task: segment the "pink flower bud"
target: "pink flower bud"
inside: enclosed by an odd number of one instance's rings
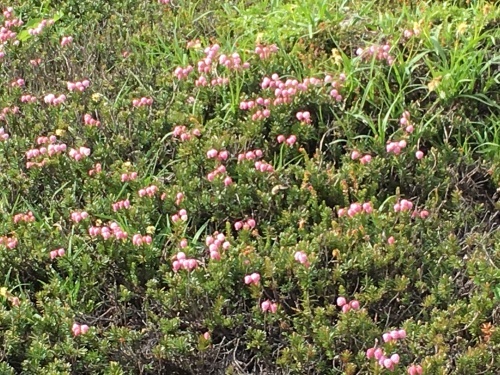
[[[337,306],[342,307],[347,304],[346,298],[344,297],[338,297],[336,301],[337,305]]]
[[[80,326],[81,334],[85,334],[87,333],[89,329],[88,325],[84,325],[86,324]]]
[[[400,329],[398,332],[399,339],[405,339],[406,337],[406,331],[404,329]]]
[[[383,363],[384,367],[388,369],[391,369],[393,367],[393,363],[392,363],[391,359],[388,358],[383,361]]]
[[[369,359],[370,359],[374,358],[375,348],[371,348],[367,349],[366,353],[366,357]]]
[[[354,310],[358,310],[360,308],[360,304],[359,301],[355,300],[354,300],[349,303],[350,307]]]
[[[249,219],[248,218],[247,223],[252,230],[255,227],[256,223],[254,219]]]
[[[252,281],[254,284],[258,284],[260,281],[261,276],[260,275],[259,273],[252,273],[250,276],[252,280]]]
[[[395,354],[391,355],[390,359],[394,364],[398,364],[400,360],[400,356],[398,354]]]

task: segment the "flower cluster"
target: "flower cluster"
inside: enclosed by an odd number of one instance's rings
[[[144,244],[148,244],[148,245],[152,243],[152,238],[150,235],[146,235],[144,236],[140,234],[135,234],[134,236],[133,234],[132,241],[133,245],[137,246],[141,246]]]
[[[17,238],[13,237],[1,236],[0,239],[0,245],[3,245],[10,249],[14,249],[17,246],[18,242]]]
[[[353,217],[359,214],[363,213],[370,214],[373,212],[373,208],[371,202],[367,202],[360,204],[362,203],[355,202],[350,205],[349,208],[340,208],[337,212],[338,216],[341,217],[345,216],[346,214],[350,217]]]
[[[69,45],[73,42],[73,37],[71,36],[63,36],[60,43],[61,47],[63,47]]]
[[[364,49],[359,47],[356,51],[356,55],[360,57],[363,61],[367,61],[373,58],[380,61],[386,61],[391,66],[394,62],[394,57],[390,53],[391,46],[387,43],[382,45],[373,45]]]
[[[123,182],[132,181],[136,179],[138,175],[137,172],[131,172],[129,173],[125,173],[121,174],[121,182]],[[141,194],[139,191],[139,195]]]
[[[115,222],[111,222],[108,226],[93,226],[89,227],[88,232],[91,237],[96,237],[100,235],[105,241],[111,238],[115,238],[119,240],[124,240],[128,237],[128,233],[123,231],[121,227]]]
[[[225,150],[219,151],[215,149],[210,149],[206,154],[208,159],[212,159],[215,158],[219,160],[219,161],[223,161],[227,160],[229,156],[229,152]]]
[[[254,164],[254,166],[257,171],[264,172],[274,172],[274,168],[272,165],[265,161],[256,161]]]
[[[287,138],[283,135],[278,135],[277,138],[277,142],[280,144],[284,142],[289,146],[292,147],[295,143],[297,141],[297,137],[296,136],[292,134]]]
[[[23,95],[20,97],[20,101],[23,103],[35,103],[37,100],[38,99],[34,96],[27,94],[25,95]]]
[[[276,313],[278,307],[277,303],[275,303],[269,300],[266,300],[261,303],[261,309],[265,314],[265,312]]]
[[[141,197],[147,196],[149,197],[153,197],[158,191],[158,187],[155,185],[150,185],[150,186],[143,188],[138,191],[138,195]],[[123,174],[122,176],[122,182],[123,180]],[[132,173],[134,173],[133,171]]]
[[[128,199],[124,200],[118,201],[112,204],[112,208],[114,212],[115,212],[121,209],[129,209],[130,207],[130,201]]]
[[[178,252],[174,257],[173,259],[172,266],[174,272],[176,272],[180,269],[184,269],[188,271],[192,271],[193,269],[197,268],[199,263],[197,259],[191,258],[187,258],[185,253],[183,252]]]
[[[411,201],[404,199],[401,200],[395,204],[393,208],[395,212],[406,212],[412,210],[413,206],[413,204]]]
[[[67,89],[72,92],[73,91],[78,91],[82,92],[87,88],[90,86],[90,81],[86,79],[85,80],[73,82],[68,81],[67,84]]]
[[[79,223],[79,222],[88,218],[89,216],[89,214],[85,211],[80,212],[76,211],[74,212],[72,212],[70,216],[72,221],[75,223]]]
[[[178,80],[181,80],[187,78],[189,74],[193,71],[193,67],[190,65],[188,65],[188,66],[184,68],[182,67],[178,67],[174,70],[174,74]]]
[[[28,29],[28,33],[31,35],[37,35],[41,34],[41,33],[46,26],[52,25],[54,24],[54,20],[50,19],[50,20],[43,19],[35,28],[32,28]]]
[[[25,83],[24,79],[20,78],[17,79],[11,82],[11,87],[22,87],[26,84]]]
[[[311,117],[310,112],[306,111],[300,112],[302,111],[300,111],[296,113],[296,118],[304,124],[310,124],[311,122]]]
[[[69,152],[69,156],[74,159],[74,160],[79,161],[86,157],[90,155],[91,151],[90,148],[84,147],[83,146],[78,149],[75,149],[71,148]]]
[[[259,284],[261,277],[259,273],[251,273],[253,274],[246,275],[244,278],[244,280],[245,284],[249,285],[251,284],[255,285],[259,285]]]
[[[372,156],[368,154],[366,154],[362,156],[360,152],[356,150],[353,150],[351,153],[351,159],[354,160],[359,160],[361,164],[365,165],[370,163],[372,159]]]
[[[422,375],[423,373],[423,369],[421,365],[411,365],[408,369],[407,371],[408,375]]]
[[[35,221],[35,218],[32,212],[30,211],[29,210],[26,214],[22,213],[17,213],[19,214],[14,215],[13,219],[14,223],[23,222],[31,223]]]
[[[254,219],[251,218],[244,221],[238,221],[234,223],[234,227],[236,231],[238,231],[242,229],[247,230],[254,229],[256,225],[256,223]]]
[[[76,323],[74,323],[71,330],[73,334],[75,337],[81,335],[81,334],[85,334],[88,332],[89,328],[89,326],[84,324],[85,325],[80,325]]]
[[[396,155],[399,155],[403,149],[407,146],[407,142],[405,140],[401,140],[399,141],[392,141],[388,142],[386,146],[386,150],[388,153],[392,153]]]
[[[414,131],[414,127],[413,125],[410,121],[410,115],[409,111],[404,111],[399,121],[400,125],[404,127],[406,132],[408,133],[412,133]]]
[[[250,150],[244,153],[240,153],[237,158],[239,163],[245,160],[249,161],[253,160],[257,158],[261,158],[263,155],[263,151],[259,149],[255,149],[257,150]]]
[[[10,136],[8,135],[10,134],[6,133],[4,128],[2,127],[0,127],[0,141],[4,141],[8,140]]]
[[[180,220],[185,221],[189,220],[188,219],[187,211],[185,209],[181,209],[175,214],[173,214],[171,218],[174,223]]]
[[[96,163],[94,167],[88,171],[88,175],[91,176],[92,176],[101,172],[102,170],[102,168],[101,163]]]
[[[207,236],[205,242],[209,249],[210,254],[210,258],[216,260],[220,260],[220,251],[221,249],[225,250],[229,249],[231,245],[226,239],[225,235],[223,233],[215,232],[211,235]]]
[[[132,104],[134,107],[151,106],[152,106],[153,102],[153,99],[151,98],[143,97],[139,99],[134,99],[132,100]]]
[[[19,107],[15,106],[11,106],[13,107],[7,107],[3,108],[0,114],[0,121],[4,121],[6,117],[8,114],[12,114],[14,115],[18,113],[19,113]]]
[[[278,47],[274,44],[268,46],[264,46],[260,44],[257,44],[254,51],[259,57],[262,60],[268,59],[272,54],[277,52],[278,51]]]
[[[84,119],[84,123],[85,125],[98,127],[101,125],[100,121],[93,119],[93,117],[89,114],[85,114],[83,118]]]
[[[226,168],[224,165],[220,165],[212,171],[207,174],[207,179],[211,182],[219,175],[224,175],[226,172]],[[230,176],[226,176],[224,180],[224,186],[228,186],[232,184],[232,180]]]
[[[360,304],[358,300],[352,300],[348,302],[345,297],[339,296],[336,301],[337,305],[338,306],[342,308],[342,312],[345,313],[349,312],[351,309],[354,310],[359,310],[360,306]]]
[[[54,250],[50,251],[50,259],[52,260],[58,257],[61,257],[65,255],[65,250],[62,248],[61,248]]]
[[[64,94],[62,94],[56,97],[54,94],[50,93],[51,94],[47,94],[44,98],[44,102],[47,104],[50,104],[55,106],[58,105],[59,105],[65,102],[67,98],[66,97]]]
[[[188,131],[186,126],[176,126],[173,131],[173,137],[178,138],[182,141],[186,141],[191,139],[193,135],[194,136],[197,137],[201,136],[201,132],[200,130],[196,128],[194,129],[190,132]]]

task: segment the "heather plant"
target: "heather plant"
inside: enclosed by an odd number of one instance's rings
[[[500,76],[498,50],[500,9],[491,1],[398,2],[394,1],[204,1],[13,1],[0,11],[0,183],[0,274],[1,374],[496,374],[500,372],[500,250],[499,246]]]

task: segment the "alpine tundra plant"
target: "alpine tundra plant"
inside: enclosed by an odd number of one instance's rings
[[[0,374],[500,374],[500,215],[500,76],[498,52],[500,10],[495,2],[454,0],[433,2],[338,0],[270,1],[96,0],[26,1],[13,0],[2,9],[0,33],[0,191],[0,342]]]

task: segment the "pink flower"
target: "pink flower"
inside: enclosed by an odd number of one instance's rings
[[[359,301],[355,300],[352,300],[349,304],[352,309],[354,310],[358,310],[360,308],[360,304]]]
[[[74,336],[77,336],[81,333],[81,329],[79,324],[75,323],[74,323],[71,330],[72,330]]]
[[[207,152],[207,158],[216,158],[218,154],[218,151],[214,149],[212,149]]]
[[[422,159],[424,157],[424,153],[423,152],[419,150],[419,151],[416,152],[415,155],[418,160]]]
[[[374,356],[376,360],[378,360],[382,358],[383,356],[383,350],[380,348],[376,348],[374,352]]]
[[[249,275],[246,275],[244,278],[245,284],[251,284],[258,285],[260,281],[260,274],[258,273],[253,273]]]
[[[369,164],[371,162],[372,158],[372,156],[368,154],[360,158],[360,163],[363,165]]]
[[[370,359],[374,358],[375,348],[371,348],[367,349],[366,353],[366,357],[369,359]]]
[[[395,354],[391,355],[390,359],[394,364],[398,364],[400,360],[400,358],[398,354]]]
[[[337,306],[342,307],[347,304],[346,298],[344,297],[338,297],[336,301],[337,305]]]
[[[408,374],[411,375],[421,375],[423,372],[422,366],[418,365],[411,365],[408,369]]]
[[[247,223],[251,230],[252,229],[255,227],[256,223],[254,219],[249,219],[248,218]]]
[[[306,267],[309,267],[310,264],[309,263],[308,258],[306,253],[302,251],[297,251],[294,256],[295,260],[302,264]]]

